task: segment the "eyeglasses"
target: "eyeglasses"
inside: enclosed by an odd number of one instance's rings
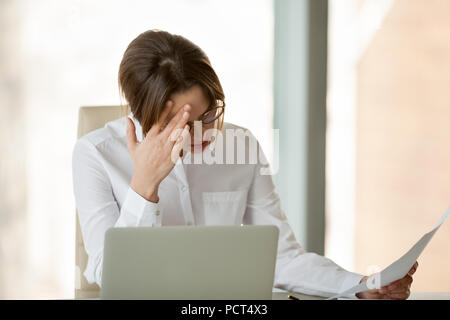
[[[221,117],[224,112],[225,104],[222,100],[217,100],[216,102],[216,106],[214,107],[208,108],[198,119],[198,121],[201,121],[203,126],[204,125],[209,124]],[[188,121],[187,123],[189,125],[190,131],[193,127],[194,121]]]

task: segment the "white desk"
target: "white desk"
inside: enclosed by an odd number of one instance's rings
[[[408,300],[450,300],[450,292],[412,292]],[[288,298],[289,293],[285,291],[277,290],[272,293],[272,300],[292,300]],[[321,297],[302,294],[296,293],[293,295],[301,300],[323,300],[327,298]],[[92,298],[76,299],[77,300],[100,300],[97,296],[96,298]],[[341,299],[344,300],[349,300],[347,299]]]
[[[450,292],[412,292],[408,300],[450,300]],[[274,300],[288,300],[288,292],[278,291],[274,291],[272,298]],[[321,300],[326,299],[322,297],[312,296],[295,293],[297,294],[292,294],[302,300]]]

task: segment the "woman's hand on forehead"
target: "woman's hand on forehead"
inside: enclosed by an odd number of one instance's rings
[[[189,126],[186,124],[190,116],[191,109],[190,105],[185,105],[177,111],[175,115],[169,120],[168,116],[174,105],[173,101],[169,100],[158,122],[152,126],[142,142],[137,141],[134,124],[132,120],[128,118],[127,131],[127,145],[134,164],[134,172],[130,187],[137,193],[148,200],[154,202],[158,202],[158,197],[157,195],[160,182],[170,173],[179,157],[181,151],[186,140],[189,135]]]

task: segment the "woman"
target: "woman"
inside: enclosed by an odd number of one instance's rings
[[[264,155],[255,163],[230,161],[202,161],[207,153],[222,153],[223,158],[234,160],[234,141],[241,146],[237,153],[238,158],[258,141],[245,129],[223,122],[225,97],[219,80],[204,52],[197,46],[183,37],[165,32],[151,30],[141,34],[131,42],[124,54],[119,71],[119,86],[131,110],[131,116],[107,123],[105,127],[90,133],[77,141],[73,154],[73,171],[74,191],[85,247],[89,257],[87,268],[84,273],[89,283],[101,283],[104,235],[107,229],[113,227],[180,225],[270,224],[278,226],[280,232],[274,285],[287,291],[330,297],[367,279],[367,277],[346,271],[327,258],[306,251],[298,244],[283,212],[270,175],[264,174],[265,160]],[[417,263],[406,277],[382,289],[358,293],[357,298],[368,298],[406,299]],[[228,135],[237,131],[244,134]]]

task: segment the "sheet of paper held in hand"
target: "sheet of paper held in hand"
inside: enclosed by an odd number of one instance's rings
[[[358,293],[364,291],[381,287],[387,285],[392,282],[401,279],[407,274],[431,239],[450,213],[450,206],[435,227],[431,231],[427,233],[405,254],[399,259],[380,272],[373,275],[365,282],[357,285],[337,295],[328,299],[336,299],[344,296]]]

